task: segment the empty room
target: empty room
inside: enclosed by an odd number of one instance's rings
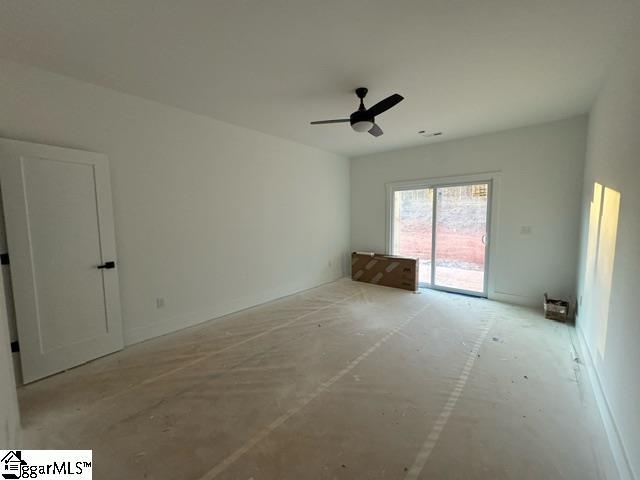
[[[185,0],[1,0],[0,7],[0,472],[1,478],[200,480],[348,479],[453,480],[640,480],[640,0]]]

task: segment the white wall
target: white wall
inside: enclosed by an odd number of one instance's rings
[[[126,343],[136,342],[342,277],[349,244],[349,161],[326,152],[36,69],[10,63],[0,63],[0,136],[41,143],[106,153],[110,157],[121,295]],[[155,297],[164,297],[166,306],[157,310]]]
[[[390,182],[474,174],[493,171],[500,172],[496,197],[497,207],[493,212],[496,227],[492,233],[492,262],[489,280],[489,297],[510,302],[540,306],[542,294],[546,291],[555,296],[566,297],[575,295],[576,246],[579,238],[579,211],[586,138],[586,117],[581,116],[565,120],[464,139],[432,144],[421,147],[363,156],[351,159],[352,249],[383,252],[386,248],[386,211],[385,184]],[[521,235],[521,226],[532,226],[531,235]]]
[[[605,393],[601,406],[623,478],[640,478],[640,259],[640,24],[628,39],[627,46],[613,67],[598,96],[590,115],[587,156],[582,207],[582,239],[580,252],[579,293],[582,297],[582,305],[577,321],[578,327],[584,338],[598,377],[596,384]],[[606,212],[598,218],[606,226],[600,239],[601,244],[614,244],[615,248],[600,248],[600,254],[589,253],[587,247],[589,237],[590,207],[595,182],[620,194],[620,203],[617,226],[614,212]],[[615,242],[608,240],[613,232]],[[593,230],[599,231],[596,221]]]

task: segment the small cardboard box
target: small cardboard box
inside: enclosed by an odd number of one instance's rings
[[[569,315],[569,302],[561,300],[551,299],[548,296],[546,292],[544,295],[544,308],[545,318],[554,320],[562,322],[567,322]]]
[[[418,270],[419,266],[417,258],[410,258],[384,255],[367,252],[353,252],[351,264],[352,266],[352,280],[398,288],[413,291],[418,291]]]

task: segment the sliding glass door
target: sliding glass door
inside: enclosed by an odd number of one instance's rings
[[[419,258],[419,281],[422,286],[482,296],[486,296],[486,264],[488,240],[489,214],[491,181],[475,183],[434,185],[408,189],[404,188],[394,189],[392,197],[392,214],[391,253],[395,255]]]

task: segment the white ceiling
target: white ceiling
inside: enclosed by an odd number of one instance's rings
[[[0,4],[0,56],[185,109],[348,156],[471,135],[566,117],[587,112],[610,60],[634,18],[640,14],[640,2],[636,0],[166,0],[3,0]],[[377,119],[386,134],[378,138],[352,132],[347,124],[310,126],[308,121],[348,116],[358,105],[352,90],[359,86],[369,87],[368,106],[396,91],[407,99]],[[444,136],[429,140],[417,135],[417,130],[444,131]]]

